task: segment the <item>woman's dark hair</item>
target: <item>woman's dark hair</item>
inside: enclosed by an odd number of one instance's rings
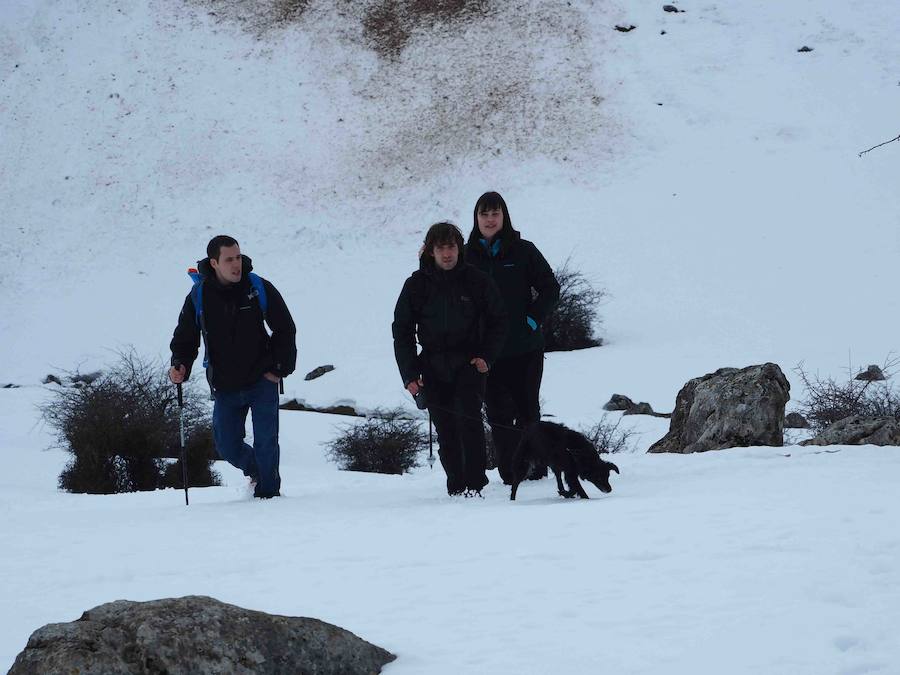
[[[455,243],[459,249],[460,258],[462,258],[464,251],[464,242],[462,234],[457,226],[449,222],[440,222],[431,226],[428,230],[426,234],[421,255],[433,258],[434,254],[433,248],[437,245],[444,245]]]
[[[503,225],[498,235],[503,236],[508,231],[512,230],[512,225],[507,206],[505,201],[499,193],[491,191],[483,194],[477,201],[474,210],[473,218],[474,222],[474,228],[473,232],[478,232],[478,223],[477,219],[478,213],[499,208],[502,211],[504,219]]]
[[[227,235],[217,235],[211,239],[207,246],[207,257],[218,261],[222,247],[230,247],[238,245],[238,242],[234,238]]]

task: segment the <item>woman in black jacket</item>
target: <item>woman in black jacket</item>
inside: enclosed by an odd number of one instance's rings
[[[527,424],[540,420],[539,393],[543,370],[544,342],[541,325],[554,308],[559,298],[560,287],[550,266],[534,244],[526,240],[513,228],[506,203],[498,192],[487,192],[477,200],[474,210],[474,224],[466,248],[468,262],[491,276],[498,286],[504,301],[508,319],[507,338],[487,380],[485,399],[488,421],[492,429],[498,469],[505,484],[511,482],[512,468],[509,464],[522,433],[509,428],[523,429]],[[545,467],[538,474],[546,475]]]

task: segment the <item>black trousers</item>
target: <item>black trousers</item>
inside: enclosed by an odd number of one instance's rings
[[[424,374],[423,378],[429,411],[437,433],[439,445],[439,458],[447,476],[447,489],[449,494],[458,494],[465,490],[481,490],[488,482],[486,475],[486,454],[484,432],[481,415],[481,410],[484,398],[486,375],[478,373],[474,366],[466,365],[458,370],[453,380],[448,382]]]
[[[491,367],[487,382],[485,399],[488,422],[491,426],[496,455],[497,466],[502,480],[508,485],[512,480],[512,468],[510,464],[521,437],[521,431],[526,425],[540,420],[539,392],[542,378],[544,357],[543,349],[499,360]],[[546,467],[537,467],[537,474],[546,476]]]

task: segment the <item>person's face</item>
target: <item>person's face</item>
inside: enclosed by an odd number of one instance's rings
[[[223,284],[231,284],[239,282],[242,276],[242,256],[238,245],[227,247],[221,247],[218,260],[211,258],[210,263],[216,274],[218,281]]]
[[[458,261],[459,255],[459,250],[455,241],[450,243],[439,243],[434,246],[433,253],[436,266],[445,271],[449,271],[455,267]]]
[[[499,206],[495,208],[489,208],[485,210],[480,210],[477,214],[477,222],[479,230],[482,236],[489,241],[502,229],[504,222],[503,213]]]

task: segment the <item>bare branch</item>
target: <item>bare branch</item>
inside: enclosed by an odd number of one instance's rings
[[[897,137],[881,143],[859,153],[858,157],[862,157],[865,154],[871,151],[880,147],[896,141],[900,141],[900,134]]]

